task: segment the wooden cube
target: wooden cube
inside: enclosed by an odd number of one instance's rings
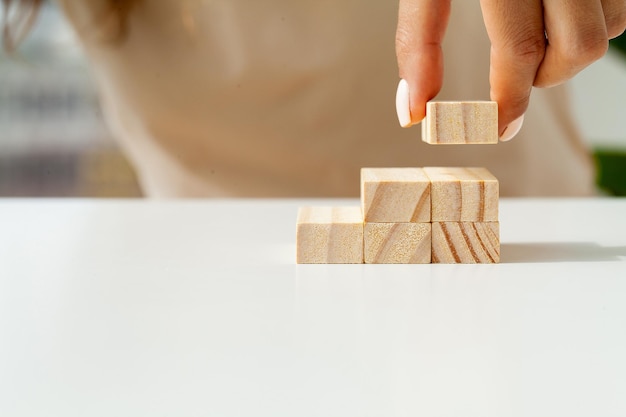
[[[365,222],[391,223],[412,222],[430,222],[430,180],[422,168],[362,168],[361,173],[361,203]]]
[[[431,223],[365,223],[364,228],[364,257],[365,263],[391,263],[414,264],[426,264],[431,262]]]
[[[424,169],[431,181],[431,218],[433,222],[466,221],[477,222],[498,221],[499,187],[498,180],[485,168],[428,167]]]
[[[432,222],[432,263],[499,263],[500,255],[499,222]]]
[[[422,140],[430,144],[498,144],[498,110],[497,103],[492,101],[468,101],[466,102],[428,102],[425,118],[422,122]]]
[[[298,213],[296,238],[297,242],[297,257],[296,262],[300,264],[309,263],[326,263],[330,264],[339,263],[363,263],[363,221],[360,207],[301,207]]]

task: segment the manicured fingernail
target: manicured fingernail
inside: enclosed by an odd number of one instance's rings
[[[524,115],[523,115],[511,122],[504,130],[500,136],[499,140],[502,142],[505,142],[510,140],[518,134],[523,124],[524,119]]]
[[[410,127],[411,125],[410,103],[409,86],[407,82],[403,79],[401,79],[398,85],[396,96],[396,109],[399,122],[402,127]]]

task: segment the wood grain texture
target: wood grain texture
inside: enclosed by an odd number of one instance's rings
[[[430,144],[498,144],[498,114],[497,103],[492,101],[468,101],[466,102],[428,102],[426,116],[422,122],[422,140]]]
[[[393,223],[408,222],[430,222],[430,180],[422,168],[361,168],[361,202],[365,222]]]
[[[485,168],[428,167],[423,169],[431,180],[431,218],[432,222],[463,221],[485,222],[498,220],[499,186],[498,179]]]
[[[364,228],[364,257],[365,263],[391,263],[414,264],[426,264],[431,262],[431,223],[365,223]]]
[[[296,262],[300,264],[337,263],[363,263],[363,221],[360,207],[301,207],[298,212],[296,239],[297,245]]]
[[[499,222],[432,222],[432,263],[499,263],[500,255]]]

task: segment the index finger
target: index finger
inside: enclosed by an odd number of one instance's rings
[[[530,95],[537,71],[544,57],[546,45],[544,26],[542,1],[538,0],[481,0],[481,6],[486,27],[491,43],[491,65],[490,72],[491,98],[498,103],[499,131],[501,135],[506,131],[508,126],[518,122],[528,107]]]

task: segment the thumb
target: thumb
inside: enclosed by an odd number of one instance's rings
[[[405,127],[421,122],[425,115],[426,103],[437,95],[441,88],[443,80],[443,55],[441,46],[450,15],[451,0],[400,0],[398,22],[395,45],[399,70],[400,82],[396,102],[400,124]]]

